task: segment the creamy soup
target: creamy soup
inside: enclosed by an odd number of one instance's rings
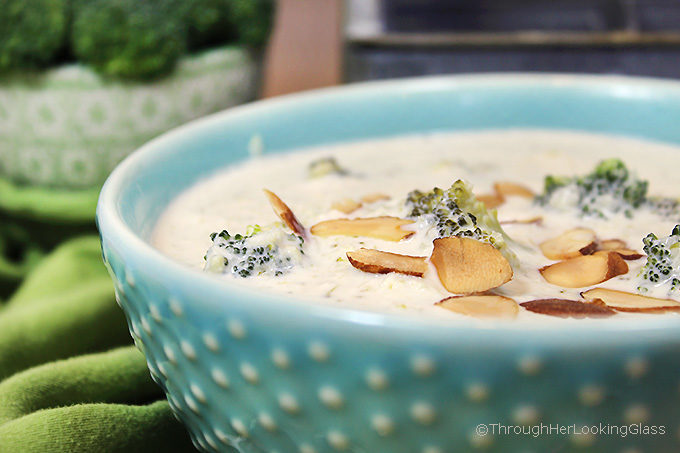
[[[313,302],[363,310],[445,318],[468,317],[458,307],[451,311],[437,301],[467,293],[501,296],[517,303],[553,298],[609,306],[605,297],[582,298],[582,293],[594,287],[617,290],[635,295],[642,294],[670,301],[652,315],[617,310],[608,320],[679,315],[668,307],[680,299],[680,291],[671,291],[669,286],[641,285],[641,271],[647,262],[642,241],[650,232],[661,238],[668,236],[680,219],[673,204],[679,193],[677,174],[680,163],[680,147],[605,135],[543,130],[511,130],[462,133],[437,133],[340,144],[269,156],[265,154],[214,173],[177,197],[159,219],[152,236],[152,244],[173,259],[236,284],[290,295]],[[465,180],[481,200],[494,207],[503,230],[498,237],[505,245],[479,249],[498,261],[508,260],[512,275],[504,283],[487,288],[483,285],[459,293],[447,286],[439,264],[435,265],[433,240],[442,235],[432,215],[417,216],[406,198],[414,189],[426,193],[436,187],[446,190],[457,180]],[[539,202],[530,194],[542,195],[546,175],[574,177],[589,174],[600,161],[618,157],[637,179],[648,182],[646,198],[671,197],[658,205],[621,205],[609,195],[579,203],[573,191],[557,190],[549,201]],[[217,245],[224,229],[232,240],[238,232],[244,236],[255,223],[263,228],[256,245],[266,247],[268,241],[279,241],[281,254],[264,265],[278,266],[264,272],[234,273],[234,258]],[[409,222],[390,229],[409,232],[402,238],[373,237],[369,234],[320,234],[318,224],[337,219],[363,219],[383,217]],[[422,276],[389,271],[391,264],[375,273],[375,267],[356,265],[347,255],[362,248],[423,259],[415,264],[425,269]],[[278,219],[262,189],[273,191],[292,211],[306,231],[304,241],[296,242],[297,237]],[[518,307],[517,319],[563,319]],[[580,274],[599,273],[604,265],[606,275],[579,283]],[[514,189],[500,194],[494,183],[509,182]],[[473,298],[465,304],[487,303]],[[446,258],[456,251],[440,251]],[[459,247],[462,241],[446,243]],[[556,307],[546,306],[551,315]],[[577,322],[591,322],[590,316]],[[638,258],[624,253],[639,253]]]

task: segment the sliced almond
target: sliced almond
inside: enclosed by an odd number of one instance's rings
[[[497,195],[493,194],[482,194],[476,196],[476,200],[482,201],[487,209],[492,209],[497,207],[503,204],[504,200],[503,198]]]
[[[350,214],[350,213],[355,211],[363,205],[361,203],[349,198],[345,198],[345,199],[335,202],[331,205],[332,209],[337,210],[346,214]]]
[[[414,223],[412,220],[402,219],[395,217],[384,216],[382,217],[348,219],[335,219],[321,222],[311,227],[310,232],[315,235],[324,237],[338,235],[376,238],[391,241],[399,241],[413,235],[414,231],[402,230],[402,226]]]
[[[372,193],[364,196],[360,199],[365,203],[373,203],[378,201],[389,200],[390,196],[387,195],[382,193]]]
[[[628,266],[618,253],[608,252],[600,253],[573,258],[544,267],[539,270],[545,280],[552,284],[562,287],[569,288],[576,288],[594,285],[605,281],[628,272]]]
[[[636,260],[646,256],[634,250],[629,249],[625,241],[618,239],[610,239],[601,241],[597,244],[597,251],[610,251],[618,253],[623,259],[628,260]]]
[[[625,260],[636,260],[646,256],[636,251],[628,249],[614,249],[610,251],[618,254]]]
[[[585,228],[574,228],[563,233],[556,237],[543,242],[539,246],[542,252],[546,258],[554,260],[562,260],[583,255],[588,255],[594,252],[597,248],[595,231]]]
[[[622,258],[627,261],[632,260],[636,260],[645,256],[633,250],[622,249],[617,250],[609,250],[605,251],[603,250],[594,252],[597,255],[605,255],[609,253],[614,253],[618,254]]]
[[[306,237],[306,233],[305,229],[288,206],[274,193],[266,189],[263,190],[276,214],[293,232],[303,237]]]
[[[500,318],[511,319],[516,317],[519,311],[519,306],[514,300],[503,296],[495,295],[470,295],[468,296],[454,296],[446,298],[434,304],[453,312],[478,318]]]
[[[618,239],[609,239],[607,240],[603,240],[598,243],[598,250],[604,250],[604,251],[620,249],[627,249],[627,245],[625,241]]]
[[[611,316],[616,312],[608,307],[598,303],[586,303],[579,301],[552,298],[554,299],[541,299],[520,303],[520,305],[531,312],[553,316],[562,317],[569,317],[578,318]]]
[[[426,257],[420,257],[404,255],[372,249],[361,248],[359,250],[347,252],[347,257],[352,266],[362,271],[370,273],[384,274],[393,272],[420,277],[427,271],[428,266]]]
[[[603,288],[594,288],[581,294],[584,299],[591,301],[600,300],[609,307],[618,311],[629,312],[662,312],[671,310],[676,311],[680,310],[680,302],[669,299],[661,299],[620,291]]]
[[[538,225],[542,224],[543,218],[543,217],[538,216],[540,217],[535,217],[526,219],[508,220],[500,221],[501,226],[502,225],[511,224],[534,224]]]
[[[532,190],[523,185],[517,183],[504,181],[494,183],[494,189],[496,193],[499,197],[503,199],[506,197],[514,196],[518,196],[528,198],[534,198],[535,196]]]
[[[434,248],[430,260],[436,268],[441,283],[448,291],[458,294],[467,294],[485,291],[499,286],[509,281],[513,275],[512,269],[507,259],[492,245],[468,238],[448,237],[434,240]]]

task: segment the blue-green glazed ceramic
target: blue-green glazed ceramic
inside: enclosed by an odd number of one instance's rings
[[[298,147],[420,132],[515,128],[554,128],[616,134],[680,144],[680,82],[614,77],[543,75],[490,75],[446,77],[370,83],[280,98],[233,109],[190,124],[156,139],[125,160],[111,175],[102,192],[97,213],[105,260],[111,270],[119,302],[127,315],[131,334],[146,356],[151,375],[166,392],[172,409],[186,425],[198,449],[209,451],[274,452],[424,452],[672,452],[680,450],[680,319],[655,315],[638,322],[615,321],[596,329],[573,323],[565,327],[521,329],[510,324],[497,329],[485,329],[305,304],[290,298],[243,289],[170,260],[148,245],[149,234],[162,211],[174,197],[207,174],[246,158],[255,143],[267,153],[281,153]],[[498,425],[528,425],[523,434],[514,428],[502,428]]]

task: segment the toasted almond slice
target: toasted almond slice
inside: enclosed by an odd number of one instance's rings
[[[563,233],[556,237],[543,242],[539,246],[542,252],[546,258],[554,260],[561,260],[589,254],[593,253],[596,249],[596,236],[594,231],[586,228],[574,228]]]
[[[306,233],[305,229],[288,206],[275,194],[267,189],[263,189],[263,190],[276,214],[293,232],[303,237],[306,237]]]
[[[513,275],[513,271],[507,259],[492,245],[468,238],[448,237],[434,240],[434,248],[430,260],[436,268],[441,283],[448,291],[458,294],[468,294],[485,291],[499,286],[509,281]]]
[[[503,296],[495,295],[469,295],[467,296],[454,296],[446,298],[434,304],[453,312],[479,318],[500,318],[511,319],[516,317],[519,311],[519,306],[514,300]]]
[[[384,274],[393,272],[420,277],[427,271],[428,266],[426,257],[420,257],[404,255],[372,249],[361,248],[359,250],[347,252],[347,257],[352,266],[364,272],[373,273]]]
[[[636,251],[628,249],[614,249],[610,251],[617,253],[625,260],[636,260],[641,258],[646,255],[644,255]]]
[[[476,196],[476,200],[482,201],[487,209],[492,209],[497,207],[504,203],[504,199],[498,195],[492,194],[482,194]]]
[[[518,196],[528,198],[534,198],[535,196],[532,190],[523,185],[517,183],[504,181],[494,183],[494,189],[496,193],[499,197],[503,199],[510,196]]]
[[[331,205],[332,209],[337,210],[346,214],[349,214],[360,208],[362,204],[350,198],[344,198],[343,200],[337,201]]]
[[[626,292],[603,288],[594,288],[581,294],[584,299],[591,301],[600,300],[609,307],[618,311],[629,312],[662,312],[671,310],[676,311],[680,310],[680,302],[669,299],[660,299]]]
[[[543,219],[544,218],[539,216],[531,218],[527,219],[509,220],[500,221],[501,226],[502,225],[511,224],[533,224],[538,225],[542,224]]]
[[[604,251],[620,249],[627,249],[627,245],[625,241],[618,239],[609,239],[605,240],[599,241],[598,246],[598,250],[604,250]]]
[[[628,266],[618,253],[608,252],[603,252],[591,255],[581,256],[563,261],[544,267],[539,270],[545,280],[552,284],[563,287],[570,288],[576,288],[594,285],[605,281],[628,272]]]
[[[365,203],[373,203],[378,201],[389,200],[390,196],[380,193],[372,193],[370,194],[365,195],[360,199]]]
[[[610,316],[616,313],[615,311],[602,304],[596,303],[586,303],[579,301],[552,298],[554,299],[541,299],[520,303],[520,305],[531,312],[553,316],[562,317],[570,317],[577,318]]]
[[[609,253],[615,253],[621,256],[625,260],[636,260],[645,256],[635,251],[626,249],[622,249],[618,250],[609,250],[605,251],[603,250],[594,252],[594,254],[599,255],[605,255]]]
[[[636,260],[646,256],[634,250],[629,249],[625,241],[618,239],[611,239],[607,240],[599,241],[597,248],[598,251],[612,251],[618,253],[623,259],[628,260]]]
[[[360,236],[371,237],[391,241],[399,241],[413,235],[414,231],[402,230],[402,226],[414,223],[412,220],[402,219],[395,217],[384,216],[382,217],[348,219],[336,219],[321,222],[311,227],[310,232],[315,235],[324,237],[336,235],[351,236]]]

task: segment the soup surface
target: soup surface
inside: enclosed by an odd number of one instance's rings
[[[546,175],[569,176],[588,175],[600,161],[618,157],[637,178],[648,182],[648,197],[662,196],[678,199],[677,170],[680,166],[680,147],[625,138],[563,131],[529,130],[413,135],[306,149],[292,153],[256,156],[240,164],[216,172],[178,196],[161,216],[152,235],[153,245],[175,260],[197,269],[206,269],[231,282],[319,303],[371,311],[444,318],[486,317],[468,306],[487,301],[471,299],[452,311],[437,302],[447,298],[470,293],[503,296],[500,312],[506,303],[558,299],[604,306],[602,298],[582,297],[582,293],[595,286],[640,295],[641,275],[647,256],[608,256],[615,247],[643,255],[643,239],[650,233],[665,238],[680,220],[680,216],[645,206],[616,210],[606,195],[592,202],[603,210],[594,213],[574,201],[567,191],[542,204],[526,193],[543,194]],[[481,281],[480,291],[451,292],[439,266],[433,263],[434,238],[442,236],[432,216],[416,216],[406,197],[415,189],[425,193],[436,187],[447,189],[460,178],[470,184],[479,198],[495,208],[504,233],[503,258],[511,265],[512,277],[504,283],[487,289]],[[232,271],[233,253],[228,260],[210,234],[227,230],[231,239],[255,224],[263,226],[261,245],[286,237],[277,272],[251,273],[244,277]],[[411,233],[401,240],[354,233],[322,234],[318,223],[340,219],[362,219],[388,217],[409,222],[394,228]],[[365,249],[423,258],[425,269],[422,276],[391,272],[393,264],[378,270],[349,259],[348,252]],[[556,304],[545,306],[549,315],[537,313],[521,305],[510,318],[550,321],[593,322],[594,317],[572,313],[572,307]],[[305,239],[296,244],[295,237],[276,215],[262,189],[269,189],[284,201],[305,228]],[[665,306],[655,310],[615,310],[608,322],[634,317],[679,316],[678,312]],[[648,285],[642,294],[672,301],[680,300],[680,292]],[[582,284],[577,280],[600,266],[610,266],[602,278],[596,276]],[[509,182],[525,191],[520,193],[498,192],[497,182]],[[580,251],[558,255],[570,246],[569,240],[586,244]],[[546,267],[568,261],[578,268],[574,270]],[[560,271],[576,282],[563,286]],[[587,256],[582,264],[568,260]],[[498,301],[490,300],[492,312]],[[604,245],[616,238],[615,246]]]

